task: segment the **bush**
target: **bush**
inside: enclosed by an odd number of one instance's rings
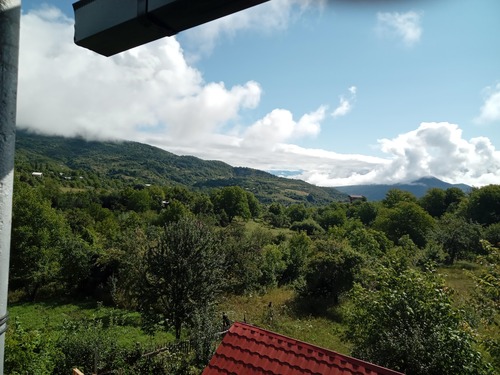
[[[484,363],[481,354],[474,349],[474,336],[472,330],[463,317],[462,313],[454,307],[450,291],[439,278],[432,273],[425,273],[410,269],[400,272],[390,268],[380,267],[371,281],[366,286],[356,285],[352,294],[352,305],[347,314],[347,323],[348,329],[345,336],[353,345],[353,355],[389,368],[403,372],[408,375],[423,375],[468,374],[472,375],[489,374],[489,366]]]

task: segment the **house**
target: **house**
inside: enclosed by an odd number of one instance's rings
[[[365,196],[361,195],[349,195],[349,199],[350,203],[354,203],[352,202],[360,200],[362,201],[366,201],[367,200]]]
[[[239,374],[294,375],[312,374],[323,375],[403,375],[401,373],[310,344],[281,335],[249,324],[236,322],[229,328],[216,352],[201,375]]]

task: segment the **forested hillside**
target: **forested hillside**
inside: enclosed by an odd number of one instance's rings
[[[72,178],[72,182],[66,181],[66,186],[83,187],[89,186],[97,188],[132,186],[136,184],[155,184],[159,185],[174,184],[207,191],[213,188],[236,185],[252,192],[261,203],[279,202],[286,204],[303,202],[307,204],[326,204],[333,201],[347,200],[347,195],[335,189],[314,186],[303,181],[277,177],[269,173],[248,168],[234,167],[219,161],[207,161],[191,156],[178,156],[155,147],[134,142],[105,142],[89,141],[79,138],[66,138],[55,136],[44,136],[18,131],[16,139],[16,164],[18,170],[26,172],[38,171],[59,179]]]
[[[67,151],[58,150],[56,137],[51,145],[37,143],[36,138],[21,134],[16,163],[9,300],[11,320],[7,334],[6,374],[67,374],[75,365],[86,373],[157,374],[197,374],[207,362],[217,342],[216,333],[224,329],[222,315],[231,320],[241,320],[413,375],[446,374],[480,375],[500,373],[500,185],[485,186],[466,193],[457,188],[432,189],[420,198],[401,190],[391,189],[380,202],[289,202],[275,190],[259,200],[251,187],[237,184],[246,179],[237,172],[274,181],[262,172],[234,169],[224,164],[177,157],[139,144],[94,144],[78,140],[66,141]],[[197,186],[203,182],[180,165],[201,166],[208,162],[212,167],[198,172],[209,180],[232,183]],[[163,176],[178,168],[177,181]],[[123,152],[129,162],[115,156]],[[160,172],[145,168],[155,164]]]

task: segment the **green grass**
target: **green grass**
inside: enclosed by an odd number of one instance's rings
[[[478,266],[475,264],[467,262],[457,262],[452,266],[439,268],[438,272],[444,277],[446,285],[454,290],[454,298],[457,303],[465,303],[473,296],[476,286],[471,274],[478,272]]]
[[[8,306],[11,319],[11,327],[16,320],[20,322],[24,329],[41,331],[55,339],[63,330],[63,326],[66,321],[88,321],[97,320],[102,321],[104,328],[108,330],[117,339],[117,343],[121,346],[131,347],[137,343],[144,345],[151,345],[173,341],[174,337],[171,333],[160,332],[152,336],[148,335],[141,330],[140,326],[141,322],[139,313],[102,306],[94,302],[80,302],[69,303],[53,301],[55,302],[20,303]]]
[[[277,333],[345,354],[350,352],[350,346],[340,339],[344,328],[339,319],[330,319],[336,313],[328,310],[327,314],[315,315],[296,311],[293,290],[286,288],[275,288],[262,295],[232,296],[226,297],[220,307],[233,321],[241,321],[245,319],[247,323],[253,324]],[[268,307],[271,302],[272,306]]]

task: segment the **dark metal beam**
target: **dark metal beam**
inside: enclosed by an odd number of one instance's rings
[[[248,8],[270,0],[81,0],[73,4],[75,15],[75,43],[105,56],[110,56],[126,50],[167,36],[171,36],[188,29]]]

